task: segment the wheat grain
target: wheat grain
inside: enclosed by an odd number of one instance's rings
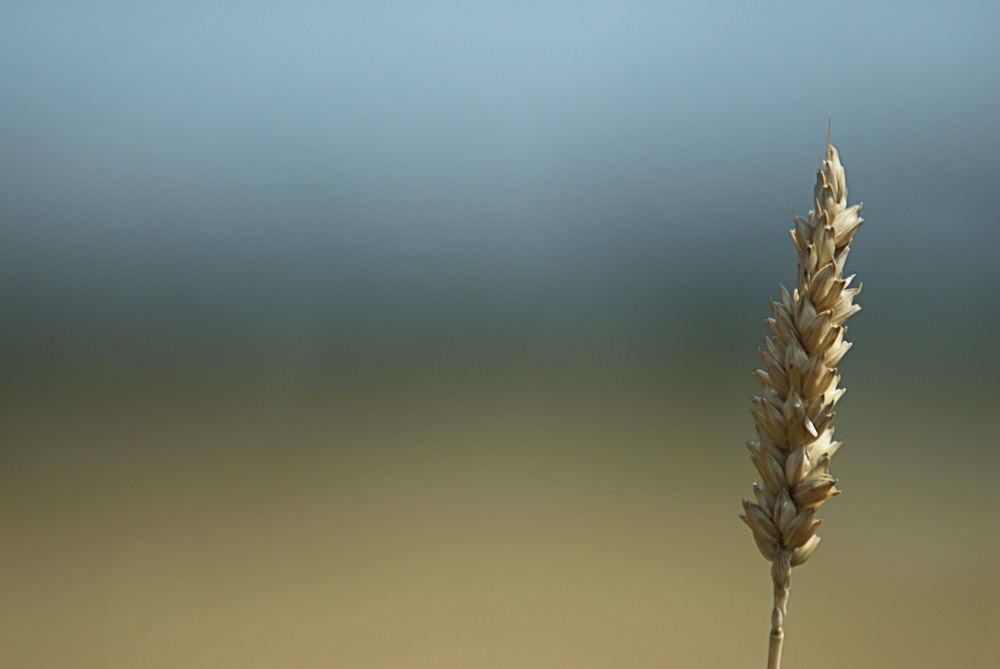
[[[845,320],[861,308],[852,302],[861,289],[849,287],[854,276],[841,278],[850,243],[862,223],[860,204],[847,208],[845,174],[837,153],[828,138],[824,159],[817,163],[817,175],[813,193],[814,207],[807,220],[796,216],[791,238],[798,256],[797,286],[791,294],[782,286],[780,301],[770,301],[772,316],[765,321],[773,333],[765,338],[765,348],[759,351],[764,368],[754,371],[762,386],[762,394],[750,401],[758,439],[747,444],[762,483],[753,483],[754,502],[744,500],[742,520],[750,527],[761,554],[772,563],[774,598],[767,669],[779,669],[791,569],[806,562],[821,541],[815,532],[823,522],[814,515],[826,500],[840,493],[829,470],[830,459],[842,444],[833,440],[834,407],[843,393],[836,366],[851,344],[844,340]]]

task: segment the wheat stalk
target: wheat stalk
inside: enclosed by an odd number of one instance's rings
[[[807,561],[821,540],[815,533],[822,521],[814,516],[824,501],[840,493],[829,471],[830,460],[842,443],[833,441],[834,406],[845,391],[837,386],[840,380],[836,366],[852,344],[844,340],[846,319],[861,308],[852,302],[861,289],[849,287],[853,277],[841,278],[850,243],[862,222],[859,205],[847,208],[845,173],[828,133],[825,157],[817,166],[813,209],[806,220],[796,216],[791,238],[798,255],[797,287],[791,294],[782,286],[780,302],[770,301],[772,316],[765,320],[773,334],[765,338],[765,350],[759,350],[765,368],[754,371],[762,386],[762,394],[750,401],[758,439],[746,443],[762,482],[752,484],[756,502],[744,500],[742,520],[750,527],[760,552],[771,564],[774,598],[767,669],[779,669],[791,570]]]

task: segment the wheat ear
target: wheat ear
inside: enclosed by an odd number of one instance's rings
[[[845,173],[836,150],[828,139],[824,158],[817,166],[813,209],[806,220],[794,215],[795,226],[790,235],[798,256],[797,286],[791,294],[782,286],[780,302],[770,301],[772,316],[765,321],[773,334],[765,338],[765,349],[759,352],[765,368],[754,371],[762,386],[762,394],[750,401],[758,439],[747,444],[762,483],[753,483],[755,502],[744,500],[742,520],[750,527],[761,554],[772,563],[774,599],[767,669],[779,669],[784,634],[783,629],[792,567],[805,564],[821,540],[815,533],[822,521],[814,516],[826,500],[840,493],[829,471],[830,460],[841,444],[833,440],[834,406],[845,391],[837,386],[840,380],[836,366],[852,344],[844,340],[844,322],[861,307],[852,303],[861,288],[849,288],[853,276],[841,278],[850,242],[862,223],[860,204],[847,208]]]

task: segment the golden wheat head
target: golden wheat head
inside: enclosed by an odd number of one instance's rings
[[[774,597],[768,668],[778,669],[791,568],[805,563],[819,544],[817,511],[825,501],[841,492],[829,470],[830,459],[842,444],[833,440],[834,407],[844,392],[836,366],[852,344],[844,340],[846,320],[861,308],[852,302],[861,289],[849,287],[854,276],[842,278],[851,240],[861,225],[860,204],[848,208],[845,175],[838,153],[828,139],[824,159],[818,163],[813,195],[814,207],[807,220],[795,215],[791,238],[798,257],[797,285],[791,294],[781,286],[779,301],[770,300],[772,316],[765,321],[773,334],[765,338],[765,348],[759,351],[764,366],[753,373],[761,381],[762,393],[750,401],[758,439],[746,443],[761,481],[753,484],[754,501],[744,500],[742,520],[750,527],[759,551],[771,563]]]

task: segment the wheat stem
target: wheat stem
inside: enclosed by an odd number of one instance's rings
[[[838,155],[828,138],[824,159],[817,164],[817,175],[813,193],[814,207],[807,220],[794,215],[795,227],[790,233],[798,256],[796,288],[790,293],[782,286],[780,301],[771,301],[772,317],[766,321],[773,334],[765,338],[765,349],[759,351],[765,367],[754,372],[762,385],[762,394],[751,401],[758,439],[746,443],[762,482],[753,484],[755,502],[744,500],[742,520],[750,527],[761,554],[772,563],[774,595],[767,669],[780,669],[791,569],[806,562],[821,540],[815,533],[822,521],[814,515],[826,500],[840,493],[829,470],[830,460],[841,444],[833,440],[834,407],[843,393],[836,367],[850,346],[844,339],[846,319],[861,308],[852,302],[861,289],[849,287],[853,277],[842,278],[850,242],[861,225],[860,204],[848,208],[845,174]]]
[[[780,669],[781,655],[784,637],[783,622],[786,614],[790,583],[791,565],[791,552],[785,551],[772,563],[772,579],[774,587],[774,608],[772,612],[772,628],[770,633],[767,669]]]

